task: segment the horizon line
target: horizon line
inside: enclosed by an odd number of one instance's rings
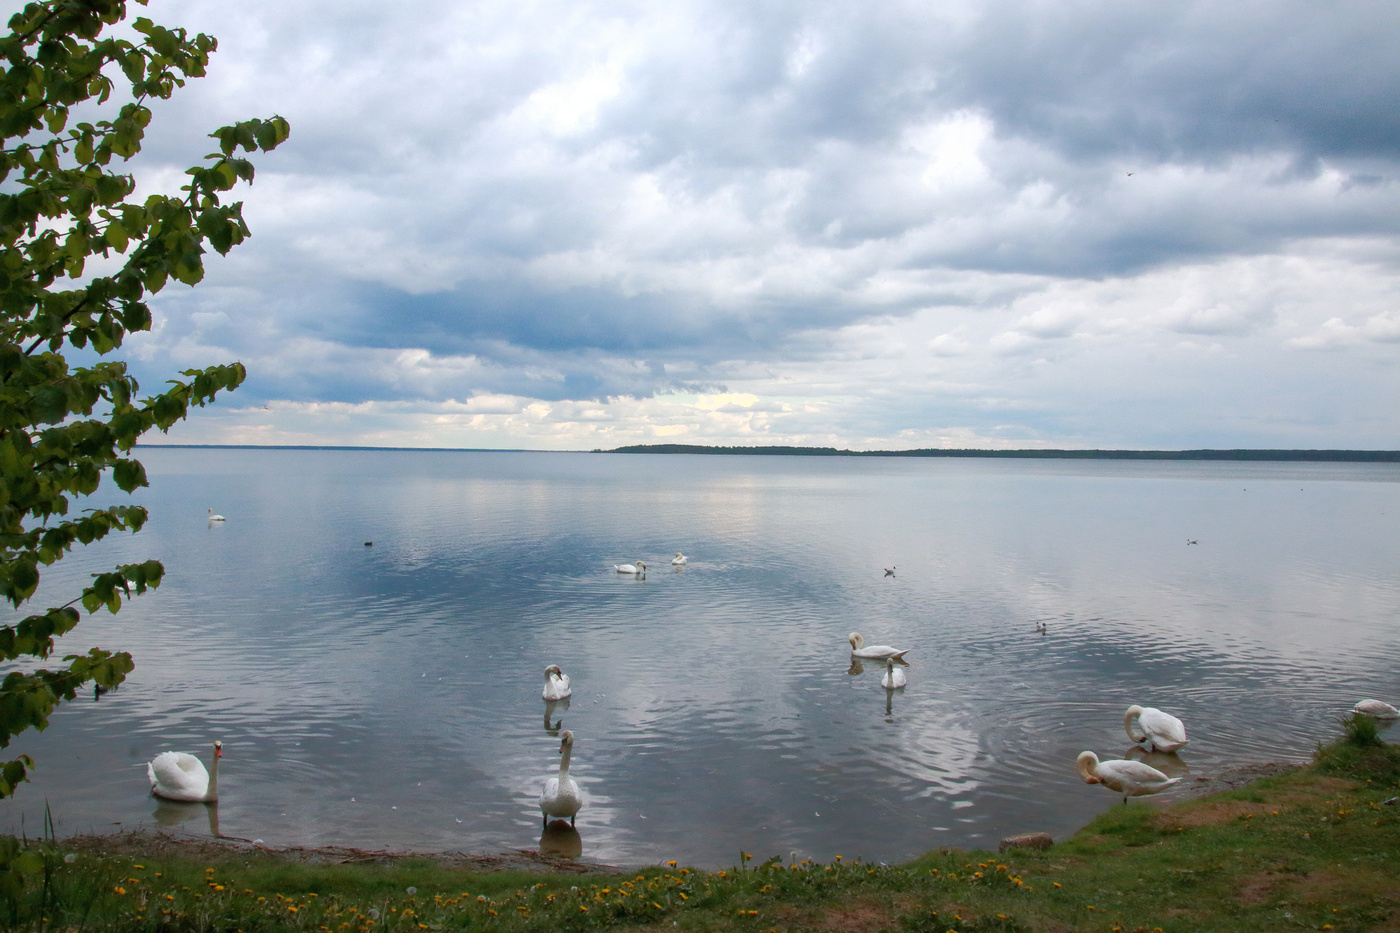
[[[1344,448],[1194,448],[1172,449],[1148,448],[917,448],[897,450],[857,450],[789,445],[765,445],[743,446],[666,444],[625,445],[607,450],[601,448],[561,450],[514,448],[421,447],[362,445],[193,444],[141,444],[136,447],[154,449],[331,450],[458,452],[489,453],[584,453],[807,456],[996,458],[1089,459],[1180,459],[1365,462],[1400,462],[1400,450]]]

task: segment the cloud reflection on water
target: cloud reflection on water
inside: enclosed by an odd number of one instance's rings
[[[727,865],[736,849],[898,859],[941,845],[990,845],[1006,833],[1039,828],[1062,836],[1108,804],[1081,785],[1072,765],[1078,751],[1120,743],[1126,701],[1172,708],[1192,732],[1182,764],[1198,774],[1248,757],[1304,757],[1359,695],[1394,693],[1397,536],[1382,513],[1400,508],[1400,484],[1351,467],[1065,464],[444,453],[145,450],[152,480],[148,529],[55,569],[75,581],[101,563],[153,556],[167,561],[167,583],[116,618],[89,618],[74,637],[134,651],[139,668],[124,689],[99,703],[61,709],[49,731],[14,743],[39,758],[36,785],[2,807],[11,822],[46,793],[64,832],[150,820],[137,770],[158,748],[225,738],[222,815],[234,834],[287,842],[498,851],[529,846],[539,832],[538,789],[556,766],[558,714],[579,737],[572,770],[588,800],[579,817],[584,855],[610,862],[665,861]],[[856,625],[911,651],[909,685],[897,699],[880,687],[881,668],[850,669],[846,634]],[[614,554],[666,562],[678,548],[693,556],[685,573],[619,580]],[[572,675],[574,696],[540,718],[539,669],[557,661]],[[203,516],[211,500],[229,520],[211,536]],[[899,586],[881,578],[897,557]]]

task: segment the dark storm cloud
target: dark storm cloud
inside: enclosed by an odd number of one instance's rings
[[[956,66],[943,71],[948,91],[963,104],[988,109],[1004,133],[1036,139],[1078,158],[1210,161],[1261,151],[1291,153],[1307,169],[1320,157],[1378,161],[1393,169],[1400,150],[1400,108],[1395,107],[1395,88],[1400,85],[1400,56],[1395,55],[1400,13],[1394,3],[1361,0],[1332,5],[1270,0],[1266,2],[1157,4],[1135,3],[1031,4],[1001,0],[987,4],[956,52]]]

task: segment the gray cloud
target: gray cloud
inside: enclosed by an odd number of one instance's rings
[[[898,437],[1076,439],[1190,436],[1193,424],[1274,436],[1207,410],[1199,399],[1218,397],[1225,368],[1162,369],[1169,433],[1110,426],[1112,405],[1153,397],[1148,357],[1224,353],[1242,382],[1283,379],[1300,364],[1359,399],[1394,394],[1394,377],[1357,363],[1395,334],[1400,120],[1389,97],[1400,70],[1393,5],[1358,1],[1316,9],[1300,3],[1170,7],[1002,2],[863,8],[826,3],[630,5],[422,4],[411,17],[381,3],[177,5],[158,0],[150,15],[212,32],[222,40],[212,73],[160,108],[140,169],[146,185],[179,184],[176,169],[207,151],[201,128],[276,111],[292,120],[293,139],[265,157],[245,201],[254,239],[211,269],[206,285],[161,296],[161,331],[136,343],[145,373],[237,356],[250,364],[249,397],[300,404],[405,405],[508,398],[513,418],[537,399],[557,418],[594,401],[640,439],[662,430],[736,438],[846,437],[877,447]],[[1396,420],[1357,414],[1327,444],[1394,443]],[[729,391],[746,401],[689,410],[690,399]],[[1297,399],[1300,438],[1314,436],[1312,406]],[[1132,384],[1114,390],[1105,371]]]

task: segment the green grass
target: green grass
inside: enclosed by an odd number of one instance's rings
[[[1104,931],[1363,931],[1400,929],[1400,804],[1385,805],[1400,786],[1400,749],[1346,739],[1319,749],[1314,765],[1166,809],[1140,803],[1112,807],[1073,837],[1045,851],[1019,850],[1000,855],[945,849],[896,868],[853,863],[783,865],[776,858],[714,873],[669,864],[620,875],[463,870],[423,858],[373,864],[309,865],[250,850],[140,858],[89,847],[74,852],[62,843],[13,844],[0,879],[0,927],[17,929],[217,933],[237,931],[583,931],[614,927],[652,931],[888,931],[892,933]]]

